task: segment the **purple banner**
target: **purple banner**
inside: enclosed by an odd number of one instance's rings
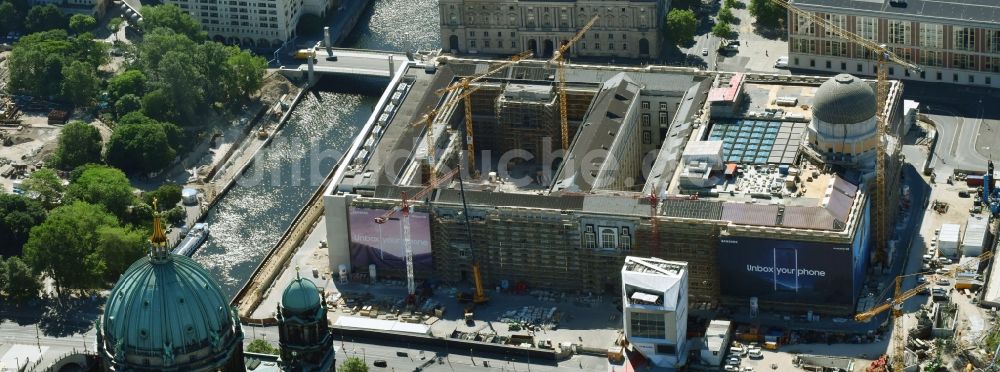
[[[350,212],[350,223],[351,243],[350,247],[351,263],[354,270],[365,272],[370,264],[375,264],[378,269],[388,269],[405,271],[405,249],[402,237],[403,236],[402,213],[398,212],[389,220],[382,224],[375,223],[375,218],[382,215],[387,211],[351,207]],[[429,218],[426,213],[411,212],[409,218],[411,247],[413,252],[414,266],[414,271],[428,273],[433,269],[430,239]]]

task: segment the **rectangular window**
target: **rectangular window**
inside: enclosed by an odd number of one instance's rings
[[[991,85],[991,77],[985,77],[985,84],[990,85]]]
[[[485,40],[484,43],[484,48],[490,48],[490,40]]]
[[[630,328],[632,337],[637,337],[657,339],[666,339],[666,325],[664,315],[651,313],[639,313],[635,312],[630,314]]]
[[[936,48],[943,48],[943,25],[939,24],[925,23],[921,23],[919,32],[920,36],[919,44],[921,47]]]
[[[651,131],[647,130],[644,130],[643,133],[643,143],[646,144],[650,144],[652,143],[651,136]]]
[[[596,237],[594,229],[594,225],[589,224],[585,226],[584,239],[584,247],[588,249],[596,249]]]
[[[984,70],[991,72],[1000,72],[1000,57],[985,57],[985,61]]]
[[[871,41],[876,42],[876,18],[868,17],[856,16],[856,24],[855,33],[860,36],[866,39]]]
[[[470,48],[476,48],[476,41],[474,40],[470,40]]]
[[[938,67],[943,65],[942,52],[933,51],[927,50],[922,50],[920,53],[920,64],[924,66]]]
[[[665,102],[660,102],[659,105],[659,110],[662,111],[666,111],[667,109],[667,103]]]
[[[889,43],[906,45],[910,45],[911,25],[911,21],[893,20],[889,20],[889,37],[888,39]]]
[[[659,114],[659,124],[663,125],[667,124],[667,122],[668,116],[666,111],[660,111]]]
[[[825,14],[824,17],[827,22],[841,29],[846,29],[846,15],[830,14]],[[836,37],[837,35],[830,26],[824,26],[825,36],[829,38],[830,37]]]
[[[953,54],[953,66],[951,66],[955,68],[968,69],[976,69],[975,60],[974,56],[963,54]]]
[[[971,75],[968,76],[968,81],[969,83],[973,83],[975,82],[974,79],[974,75],[969,74]]]
[[[842,71],[846,71],[846,62],[841,62],[840,64],[840,68]]]
[[[984,30],[986,36],[987,46],[987,51],[991,53],[1000,53],[1000,30]]]
[[[650,125],[650,114],[642,114],[641,119],[642,126],[649,127]]]
[[[862,64],[857,64],[857,72],[863,72],[863,68]]]
[[[845,42],[829,40],[824,41],[825,45],[825,55],[838,56],[847,56],[847,43]]]
[[[643,109],[647,109],[647,111],[650,107],[650,102],[648,101],[642,101],[641,104],[641,108]]]
[[[616,229],[612,228],[601,228],[600,236],[601,240],[601,249],[615,249],[616,237]]]
[[[815,24],[811,18],[800,15],[796,15],[796,23],[791,33],[799,35],[815,36],[816,32]]]
[[[967,27],[953,26],[954,45],[954,49],[968,51],[975,51],[975,32],[973,28]]]

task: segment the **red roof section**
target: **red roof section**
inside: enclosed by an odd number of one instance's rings
[[[729,82],[728,86],[712,88],[709,93],[708,100],[710,102],[734,102],[739,92],[741,91],[745,76],[745,73],[737,73],[732,76]]]

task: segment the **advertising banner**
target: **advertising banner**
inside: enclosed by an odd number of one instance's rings
[[[389,220],[382,224],[375,223],[374,219],[384,214],[386,210],[380,210],[350,207],[350,244],[351,264],[354,270],[366,270],[370,264],[375,264],[378,269],[388,269],[405,271],[405,249],[403,239],[402,213],[397,213]],[[409,217],[411,246],[413,253],[415,271],[428,273],[433,269],[430,239],[429,216],[425,213],[411,212]]]
[[[727,296],[756,297],[762,301],[797,303],[853,304],[855,296],[852,247],[832,244],[742,237],[726,237],[720,240],[718,255],[722,294]]]

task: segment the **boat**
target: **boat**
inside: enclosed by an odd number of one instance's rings
[[[177,245],[173,251],[174,254],[190,257],[206,239],[209,233],[208,226],[206,223],[196,223],[187,233],[185,238]]]

